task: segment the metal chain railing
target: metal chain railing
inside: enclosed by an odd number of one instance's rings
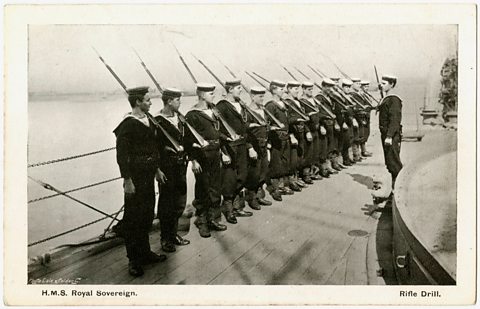
[[[97,154],[100,153],[110,151],[116,149],[116,147],[112,147],[108,148],[92,152],[73,156],[56,159],[37,163],[27,165],[28,168],[41,166],[56,163],[70,160]]]
[[[77,227],[58,234],[53,235],[43,239],[36,241],[32,243],[28,244],[28,247],[34,246],[51,240],[65,235],[71,233],[89,226],[102,221],[108,218],[109,218],[109,216],[105,216],[101,218],[85,224]],[[119,213],[120,212],[115,212],[110,215],[113,216]],[[123,213],[123,210],[119,211]]]
[[[117,177],[115,178],[114,178],[99,182],[88,185],[81,187],[72,189],[67,191],[63,191],[63,193],[69,193],[82,190],[100,185],[111,182],[121,179],[121,177]],[[58,196],[60,196],[63,194],[58,193],[50,195],[41,197],[34,199],[28,201],[29,205],[31,203],[34,203],[40,201]]]

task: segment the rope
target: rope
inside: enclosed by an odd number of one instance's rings
[[[64,193],[69,193],[82,190],[96,186],[103,184],[121,179],[121,177],[116,177],[118,178],[114,178],[99,182],[88,185],[81,187],[62,192]],[[49,195],[34,199],[28,201],[28,203],[34,203],[43,200],[51,198],[62,195],[63,194],[57,193],[55,194]]]
[[[61,191],[55,188],[51,185],[49,184],[36,179],[30,176],[26,176],[46,189],[51,190],[68,198],[82,205],[91,209],[104,215],[115,219],[114,217],[108,214],[103,211],[92,206]]]
[[[77,227],[58,234],[50,236],[44,239],[28,244],[28,247],[34,246],[36,245],[59,237],[76,231],[84,228],[97,223],[106,219],[110,216],[114,216],[118,212],[115,212],[108,216],[106,216],[101,218],[85,224]]]
[[[116,149],[116,147],[110,147],[112,148],[108,148],[92,152],[83,154],[76,155],[74,156],[61,158],[47,161],[31,164],[28,165],[28,168],[32,167],[36,167],[51,164],[61,162],[88,156],[104,152],[110,151]]]

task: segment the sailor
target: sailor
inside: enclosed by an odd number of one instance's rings
[[[365,137],[363,142],[361,145],[361,155],[365,157],[371,157],[372,153],[368,151],[367,152],[366,143],[370,135],[370,122],[371,112],[373,109],[373,100],[374,100],[368,92],[370,83],[368,80],[362,80],[360,83],[360,92],[359,90],[360,95],[364,98],[364,101],[368,103],[369,108],[366,114],[366,120],[367,124],[365,126]]]
[[[225,88],[227,93],[226,97],[218,102],[216,107],[225,121],[221,126],[221,130],[227,138],[222,140],[223,144],[226,148],[229,155],[221,159],[223,163],[222,172],[223,174],[222,179],[223,211],[228,223],[236,224],[236,217],[247,217],[252,216],[252,212],[244,210],[245,204],[245,198],[242,192],[244,188],[248,172],[248,160],[257,160],[257,154],[252,145],[246,140],[248,124],[248,117],[245,109],[240,102],[241,100],[240,96],[243,90],[239,79],[225,81]],[[231,128],[236,136],[232,136],[232,131],[229,133],[225,124]]]
[[[320,91],[315,96],[315,102],[319,110],[319,125],[320,123],[319,132],[319,175],[324,178],[329,178],[331,174],[328,167],[327,161],[331,152],[333,152],[333,146],[337,144],[334,132],[336,127],[340,128],[336,122],[336,116],[334,115],[332,107],[334,104],[326,93],[329,92],[334,85],[334,82],[328,78],[322,80]],[[326,89],[330,87],[330,90]]]
[[[126,249],[129,262],[129,273],[133,276],[142,276],[144,272],[142,265],[166,260],[166,255],[158,255],[150,250],[149,233],[154,218],[155,196],[154,178],[161,182],[166,182],[165,176],[160,169],[160,155],[156,139],[157,129],[153,118],[148,112],[152,103],[148,91],[148,87],[127,88],[128,98],[132,111],[125,116],[119,125],[115,128],[117,160],[123,181],[124,195],[124,205],[123,230]]]
[[[266,116],[263,107],[264,96],[266,91],[266,89],[262,87],[251,87],[250,92],[251,102],[249,106],[248,120],[249,126],[247,139],[253,147],[257,154],[257,159],[249,161],[248,174],[246,184],[246,200],[251,208],[256,210],[260,210],[262,205],[267,206],[272,205],[272,202],[266,200],[257,194],[262,186],[266,183],[269,161],[269,152],[268,148],[271,148],[268,142],[268,134],[269,128]],[[258,122],[251,113],[255,113],[255,116],[262,121]]]
[[[280,121],[283,126],[276,130],[270,130],[269,135],[269,140],[271,144],[271,158],[267,180],[268,183],[267,190],[275,201],[282,201],[281,195],[289,194],[290,195],[294,193],[289,187],[289,182],[288,178],[290,162],[290,145],[288,129],[288,115],[287,108],[282,99],[284,95],[286,83],[278,80],[272,80],[269,85],[269,89],[272,94],[272,99],[266,103],[265,107],[274,117]],[[274,125],[270,120],[270,126]]]
[[[198,97],[198,101],[189,112],[185,116],[187,122],[200,135],[199,139],[195,137],[191,130],[185,131],[185,148],[190,157],[192,170],[195,176],[194,202],[192,203],[196,210],[195,214],[196,218],[194,223],[198,228],[200,236],[205,238],[211,236],[211,231],[224,231],[228,228],[214,219],[221,217],[221,159],[222,153],[220,142],[219,121],[213,112],[214,105],[213,104],[215,85],[211,84],[200,83],[196,85],[196,93]],[[205,141],[202,146],[200,139]]]
[[[362,150],[365,145],[366,140],[367,126],[367,116],[370,112],[371,108],[369,101],[366,101],[364,97],[361,93],[361,82],[360,78],[352,78],[353,85],[352,86],[352,90],[350,94],[353,99],[357,104],[354,116],[357,121],[358,125],[358,138],[354,141],[354,145],[352,146],[357,158],[363,159],[364,152]]]
[[[355,117],[354,117],[357,112],[357,107],[354,102],[354,98],[351,96],[353,81],[346,79],[342,79],[341,84],[342,90],[349,102],[350,103],[349,108],[344,114],[344,125],[348,126],[348,128],[344,127],[343,134],[343,147],[341,151],[344,165],[348,166],[353,162],[354,163],[360,161],[359,154],[356,147],[358,143],[360,138],[359,125]],[[351,158],[350,154],[354,155]]]
[[[339,160],[341,156],[341,151],[343,150],[345,137],[349,128],[345,121],[345,116],[347,116],[348,110],[347,104],[344,99],[340,94],[337,89],[335,87],[339,87],[340,79],[337,77],[332,77],[334,78],[329,80],[334,83],[333,87],[328,87],[328,86],[324,88],[325,93],[330,99],[333,105],[331,110],[336,117],[336,125],[334,125],[334,132],[336,145],[334,151],[330,153],[329,160],[327,160],[329,172],[333,174],[338,174],[338,171],[342,170],[342,166],[340,166]]]
[[[301,188],[306,186],[306,184],[303,180],[298,178],[298,174],[311,182],[309,175],[303,175],[303,171],[305,166],[305,154],[306,142],[311,143],[312,137],[308,126],[304,123],[310,119],[305,115],[306,111],[298,100],[300,83],[296,81],[288,81],[286,87],[287,90],[285,100],[287,107],[289,119],[289,130],[291,142],[291,151],[290,182],[290,188],[294,191],[301,191]]]
[[[383,75],[380,87],[386,94],[377,107],[379,114],[379,126],[386,167],[392,178],[392,189],[394,188],[395,182],[398,175],[403,166],[400,157],[400,153],[402,133],[402,127],[401,123],[402,117],[402,99],[397,95],[392,93],[392,89],[397,85],[397,77],[390,75]]]
[[[304,178],[304,182],[308,183],[312,183],[311,180],[319,180],[323,178],[319,174],[320,147],[320,142],[319,138],[320,132],[320,118],[319,110],[313,96],[313,83],[309,81],[304,81],[301,86],[302,90],[302,95],[299,100],[302,104],[306,112],[310,119],[306,124],[309,128],[312,137],[312,141],[306,143],[305,157],[306,165],[303,172]]]
[[[158,217],[160,221],[161,243],[162,250],[166,252],[172,252],[176,251],[175,245],[180,246],[187,245],[191,242],[177,234],[178,230],[178,221],[186,207],[186,202],[187,184],[186,180],[187,158],[183,147],[183,143],[185,128],[178,115],[179,108],[181,104],[182,91],[174,88],[165,88],[162,94],[162,99],[164,106],[155,116],[156,120],[166,132],[159,131],[157,135],[159,140],[160,152],[161,157],[160,166],[166,177],[165,183],[158,183],[159,193],[159,197],[157,209]]]

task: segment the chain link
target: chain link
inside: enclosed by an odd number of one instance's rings
[[[66,191],[62,192],[67,194],[69,193],[82,190],[96,186],[103,184],[121,179],[121,177],[116,177],[118,178],[114,178],[99,182],[88,185],[81,187],[73,189]],[[62,195],[62,194],[57,193],[55,194],[49,195],[34,199],[28,201],[29,205],[31,203],[33,203],[47,199]]]
[[[110,151],[116,149],[116,147],[110,147],[112,148],[108,148],[92,152],[83,154],[76,155],[74,156],[61,158],[38,163],[30,164],[29,163],[28,168],[41,166],[56,163],[61,162],[88,156],[104,152]]]

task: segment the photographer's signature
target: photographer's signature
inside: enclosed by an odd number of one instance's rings
[[[70,284],[75,285],[80,283],[80,281],[84,278],[73,278],[75,279],[67,278],[59,278],[55,279],[47,278],[39,278],[37,279],[30,279],[28,280],[28,284]]]

